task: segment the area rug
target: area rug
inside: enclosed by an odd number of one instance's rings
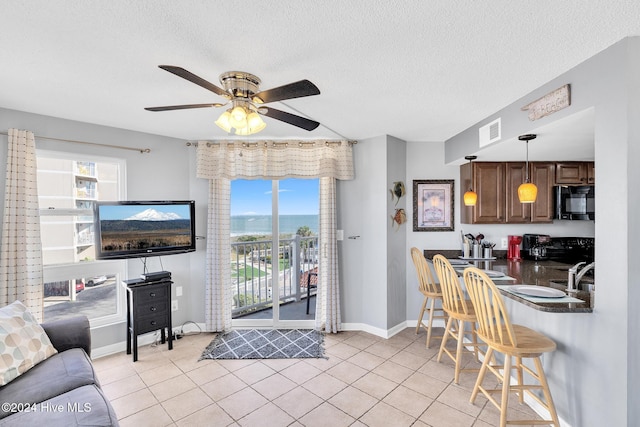
[[[234,330],[219,334],[205,349],[199,360],[208,359],[272,359],[295,358],[324,358],[324,342],[322,333],[314,330],[304,329],[246,329],[244,330]]]

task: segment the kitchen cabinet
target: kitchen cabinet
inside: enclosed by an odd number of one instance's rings
[[[594,162],[558,162],[556,165],[556,178],[555,180],[556,184],[579,185],[591,185],[595,184],[595,167]]]
[[[510,162],[506,164],[506,190],[506,206],[505,210],[507,223],[526,223],[530,222],[530,215],[531,207],[527,204],[520,203],[517,190],[520,185],[525,181],[526,173],[525,162]]]
[[[474,162],[474,163],[462,165],[460,170],[461,176],[461,190],[463,194],[471,187],[478,195],[478,199],[474,207],[464,205],[464,201],[460,197],[461,211],[461,223],[482,224],[505,223],[505,170],[506,164],[502,162]]]
[[[461,223],[469,224],[533,223],[550,223],[553,219],[553,187],[555,179],[555,162],[529,162],[529,178],[538,188],[538,195],[535,203],[531,204],[520,203],[517,192],[518,188],[524,181],[526,177],[526,162],[475,162],[474,163],[462,165],[460,169],[461,179],[461,193],[472,187],[479,196],[475,207],[465,206],[461,200]]]
[[[537,223],[551,223],[554,218],[554,196],[553,187],[555,183],[556,169],[556,164],[552,162],[532,162],[530,165],[530,176],[531,182],[537,186],[538,192],[536,200],[533,204],[529,204],[530,208],[530,222]]]

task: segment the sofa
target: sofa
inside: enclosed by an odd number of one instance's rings
[[[85,315],[62,320],[42,323],[41,325],[57,352],[29,369],[8,383],[0,387],[0,426],[118,426],[117,417],[111,405],[101,389],[90,359],[91,341],[89,322]]]

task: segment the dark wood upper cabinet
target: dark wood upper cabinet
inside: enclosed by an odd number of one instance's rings
[[[461,196],[461,223],[488,224],[505,223],[505,183],[505,163],[497,162],[477,162],[479,163],[466,164],[461,166],[461,190],[462,194],[472,188],[479,196],[475,207],[471,207],[465,206]]]
[[[555,180],[556,184],[577,185],[591,185],[595,184],[595,169],[594,162],[558,162],[556,165],[556,176]]]
[[[538,188],[538,195],[535,203],[529,204],[520,203],[517,192],[518,188],[526,179],[526,162],[477,162],[463,165],[460,169],[462,195],[471,187],[479,195],[476,207],[465,207],[461,197],[461,223],[484,224],[547,222],[553,222],[553,187],[555,183],[556,169],[556,162],[529,162],[529,178]]]
[[[518,195],[518,187],[525,181],[526,175],[525,162],[508,162],[506,166],[506,223],[526,223],[530,222],[530,214],[531,210],[529,204],[520,203]]]
[[[549,223],[553,221],[554,215],[554,196],[553,187],[555,183],[556,169],[556,164],[552,162],[534,162],[530,164],[530,175],[531,181],[538,187],[538,192],[536,202],[530,205],[531,212],[530,217],[531,222],[542,223]]]

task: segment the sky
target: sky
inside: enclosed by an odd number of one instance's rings
[[[128,218],[145,210],[151,208],[159,212],[169,212],[178,214],[181,218],[188,219],[190,218],[190,208],[189,204],[173,205],[154,204],[152,205],[143,204],[117,205],[100,205],[100,220],[112,220]]]
[[[271,215],[272,185],[270,180],[232,180],[231,185],[231,215]],[[279,181],[279,215],[317,215],[319,207],[318,179],[288,179]]]

